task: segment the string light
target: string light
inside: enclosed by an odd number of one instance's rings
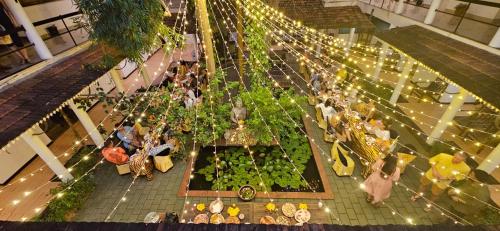
[[[313,141],[315,140],[313,139],[312,139]],[[234,27],[234,24],[233,25]],[[286,112],[286,111],[285,110],[285,112]]]

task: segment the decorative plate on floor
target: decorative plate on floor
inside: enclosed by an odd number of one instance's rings
[[[240,224],[240,219],[237,218],[239,217],[234,216],[230,216],[226,218],[225,223],[228,224]]]
[[[309,221],[311,217],[311,215],[309,211],[303,209],[299,209],[295,214],[295,220],[299,223],[305,223]]]
[[[210,223],[215,224],[219,224],[224,223],[225,219],[224,218],[221,214],[213,214],[210,218]]]
[[[260,219],[260,224],[264,224],[268,225],[272,224],[276,224],[276,222],[274,218],[270,216],[265,216]]]
[[[286,203],[282,205],[282,212],[285,216],[289,217],[293,217],[295,216],[296,208],[294,204],[290,203]]]
[[[276,223],[280,225],[289,225],[291,224],[289,218],[284,216],[278,216],[276,220]]]
[[[144,219],[144,223],[156,223],[158,222],[160,217],[158,213],[156,212],[151,212],[147,214]]]
[[[209,218],[207,214],[198,214],[194,219],[194,223],[197,224],[208,224],[209,222]]]
[[[211,213],[221,213],[224,207],[224,205],[222,201],[220,200],[215,200],[211,202],[209,206],[209,209]]]

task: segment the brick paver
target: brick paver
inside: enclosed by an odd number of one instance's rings
[[[422,201],[413,203],[408,199],[412,194],[401,187],[395,186],[391,197],[386,202],[388,206],[376,208],[365,202],[365,195],[358,185],[362,180],[360,173],[360,163],[356,161],[357,166],[354,175],[358,181],[348,177],[339,177],[334,174],[330,165],[326,160],[327,156],[323,156],[323,162],[328,178],[328,182],[331,186],[336,199],[324,201],[331,210],[331,219],[324,223],[338,223],[335,218],[339,218],[341,224],[350,225],[385,224],[407,224],[407,218],[413,219],[416,224],[429,224],[446,222],[445,218],[436,212],[427,213],[422,210],[425,205]],[[131,188],[126,197],[126,201],[121,203],[111,217],[111,221],[134,222],[140,222],[149,211],[174,211],[181,215],[185,198],[176,196],[187,164],[183,161],[175,163],[174,168],[165,173],[155,172],[155,179],[149,182],[144,178],[139,178]],[[114,166],[107,164],[96,170],[97,185],[96,189],[76,216],[77,221],[103,221],[117,203],[132,180],[131,175],[118,176]],[[402,182],[414,189],[418,186],[419,173],[409,167],[401,178]],[[328,153],[332,144],[322,142],[322,130],[313,125],[313,130],[310,134],[324,151]],[[318,200],[297,199],[278,199],[277,202],[290,201],[297,203],[301,202],[317,204]],[[208,203],[215,198],[199,197],[197,198],[189,198],[190,203]],[[239,203],[237,198],[222,198],[226,204]],[[258,198],[255,202],[267,202],[268,198]],[[424,161],[416,161],[416,164],[425,168]],[[308,107],[310,116],[314,112],[312,107]],[[401,140],[405,142],[404,135]],[[397,214],[393,215],[394,210]]]

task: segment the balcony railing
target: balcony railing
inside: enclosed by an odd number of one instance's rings
[[[489,3],[477,2],[475,3],[450,0],[441,5],[436,11],[436,15],[431,25],[438,28],[481,43],[488,44],[494,36],[500,25],[500,20],[496,18],[500,4],[496,3]],[[405,1],[404,9],[401,15],[423,23],[429,9],[430,2],[426,3],[423,1],[419,0],[417,1]],[[360,0],[360,2],[382,9],[392,12],[395,11],[398,2],[393,0]]]
[[[80,44],[88,40],[88,35],[78,22],[81,17],[81,12],[73,12],[67,14],[54,17],[35,22],[33,24],[53,55],[56,55]],[[25,69],[33,65],[42,61],[38,56],[35,50],[34,44],[29,42],[25,37],[21,36],[22,39],[25,45],[22,47],[0,45],[0,80]],[[21,57],[21,53],[26,53],[31,61],[28,63],[23,63],[23,59]],[[22,26],[15,29],[15,32],[22,35],[25,29]]]

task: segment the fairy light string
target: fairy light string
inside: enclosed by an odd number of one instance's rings
[[[146,153],[147,156],[141,164],[141,169],[144,169],[147,162],[150,162],[148,153],[154,144],[154,139],[156,139],[166,126],[166,123],[158,123],[153,131],[152,135],[148,138],[151,138],[144,143],[144,148],[142,151]],[[106,217],[104,221],[109,222],[114,214],[118,208],[122,203],[126,202],[126,197],[131,190],[137,179],[140,175],[141,171],[139,171],[133,177],[132,181],[122,195],[120,199]],[[184,8],[180,26],[182,31],[183,37],[185,34],[186,27],[188,23],[186,15],[187,15],[187,1],[181,0],[179,8],[184,2]],[[174,96],[177,87],[180,87],[176,82],[170,94],[170,98],[165,113],[161,116],[159,121],[162,121],[169,113],[172,106],[172,101],[175,101]],[[180,58],[182,58],[184,49],[180,49]],[[163,75],[162,82],[165,80],[166,75]],[[174,56],[172,55],[169,62],[171,62]],[[177,18],[174,27],[176,29]],[[154,93],[159,94],[159,90]],[[182,97],[177,98],[182,100]],[[176,43],[180,41],[175,41]]]
[[[307,31],[316,33],[326,38],[329,38],[329,41],[336,39],[332,37],[314,29],[309,28],[303,25],[299,22],[289,18],[276,10],[270,7],[266,4],[259,0],[250,2],[250,9],[255,9],[259,7],[262,14],[269,11],[274,12],[273,16],[274,15],[278,17],[283,21],[291,21],[294,26],[303,27]],[[447,82],[453,85],[458,85],[446,77],[442,75],[438,72],[433,70],[429,67],[423,63],[419,62],[419,64]],[[481,103],[482,103],[499,113],[499,109],[487,102],[480,97],[470,92],[469,93]],[[407,54],[400,50],[395,47],[391,47],[396,51],[407,56]],[[371,48],[372,50],[383,51],[383,49],[377,48]],[[358,48],[362,44],[357,44]],[[274,17],[269,17],[272,18]]]
[[[76,179],[73,179],[71,184],[52,197],[46,202],[43,204],[49,204],[52,199],[56,198],[60,198],[63,196],[65,191],[71,189],[72,186],[81,179],[86,176],[91,172],[96,169],[97,166],[104,163],[104,157],[94,165],[94,166],[87,171],[81,176]],[[153,96],[144,110],[140,115],[137,120],[140,121],[142,117],[145,117],[145,113],[150,104],[156,97]],[[90,154],[94,153],[100,147],[96,147],[87,154],[87,155],[82,158],[83,160],[87,160]],[[134,116],[131,113],[129,116],[125,117],[125,118],[120,124],[119,128],[126,122]],[[135,111],[135,109],[139,106],[140,102],[145,101],[143,96],[140,101],[133,107],[131,111]],[[18,205],[21,201],[20,199],[16,199],[12,201],[12,205],[14,206]],[[34,209],[36,214],[41,211],[40,206]],[[153,86],[153,82],[151,82],[149,86],[145,89],[148,93],[149,88]],[[167,54],[165,53],[163,57],[162,62],[159,66],[163,66],[163,62]],[[35,191],[32,191],[28,193],[25,192],[25,196],[33,193]],[[112,138],[111,134],[105,141],[110,138]],[[119,145],[123,142],[121,141],[116,145]],[[22,220],[28,219],[24,216]],[[146,92],[144,96],[148,96]],[[146,66],[144,64],[141,68]],[[164,79],[167,76],[163,76]],[[43,188],[40,187],[36,189]],[[51,182],[45,183],[47,184]]]
[[[228,18],[229,18],[229,17],[228,16]],[[234,27],[234,24],[233,25]],[[286,114],[286,111],[285,112]]]
[[[460,148],[453,146],[445,142],[438,139],[435,140],[437,141],[451,147],[453,149],[457,149],[461,150]],[[312,62],[312,60],[308,60],[307,58],[300,56],[299,55],[299,59],[306,59],[307,62]],[[411,127],[413,131],[414,130],[417,131],[420,136],[420,132],[418,129]],[[399,113],[402,115],[409,118],[413,119],[413,118],[407,115]],[[469,155],[474,156],[474,154],[467,152]],[[479,143],[477,142],[476,141],[474,145],[479,146],[481,145],[476,145]],[[392,109],[394,113],[397,113],[396,110]],[[374,102],[380,104],[379,100],[377,101]],[[314,64],[313,67],[316,67],[317,65],[318,64]],[[455,137],[457,136],[453,134],[452,136]],[[296,53],[300,54],[299,52],[295,51]],[[388,107],[384,105],[382,105],[385,107]],[[285,46],[287,45],[285,44],[284,44]],[[421,114],[423,114],[422,112]],[[408,124],[407,126],[409,126]],[[465,137],[464,139],[466,139]],[[491,146],[490,148],[492,148]]]
[[[482,201],[480,202],[494,209],[498,210],[499,209],[495,207],[486,202]],[[418,151],[412,150],[414,151],[419,154],[419,155],[425,159],[429,159],[423,155],[417,152]],[[471,195],[464,193],[464,195],[467,195],[472,198],[476,200],[478,200],[478,199]],[[471,179],[477,182],[480,182],[468,176],[464,175],[464,177]],[[420,172],[422,173],[424,172],[420,169],[416,169]],[[457,190],[459,189],[452,187],[451,187],[452,189]],[[486,185],[482,183],[479,185],[483,186]],[[415,167],[415,165],[410,165],[413,167]],[[400,144],[404,146],[406,145],[399,143]],[[291,67],[289,68],[293,70]],[[301,87],[297,85],[299,88]],[[303,90],[302,91],[303,93]]]
[[[336,60],[330,58],[330,57],[318,52],[305,44],[296,39],[295,40],[294,45],[298,45],[302,47],[306,52],[313,53],[317,53],[314,54],[331,61],[327,62],[331,65],[336,65],[333,63],[338,63],[337,67],[338,69],[343,68],[351,69],[354,73],[353,75],[366,79],[365,81],[373,82],[375,80],[368,78],[370,74],[366,74],[366,76],[361,75],[357,75],[358,70],[348,66]],[[480,132],[494,136],[495,134],[490,132],[484,131],[480,129],[477,129],[466,126],[465,125],[455,124],[456,126],[461,127],[470,131],[475,131]],[[270,24],[276,31],[274,36],[279,36],[277,35],[285,36],[283,32],[275,25],[270,23]],[[393,89],[375,83],[377,88],[380,87],[384,88],[390,91],[393,91]],[[434,119],[438,121],[441,119],[432,116],[421,113],[423,116]],[[294,39],[293,35],[287,34],[286,33],[286,37],[289,38]],[[347,61],[352,62],[357,62],[350,59],[347,59]],[[384,81],[380,77],[377,81]],[[282,45],[287,42],[278,42]],[[401,107],[408,108],[401,105],[397,105]],[[414,64],[418,64],[420,66],[421,64],[415,62]],[[407,99],[410,95],[406,95]],[[430,104],[434,104],[431,100]],[[441,108],[443,104],[439,104]],[[267,18],[266,21],[270,21]],[[396,83],[395,81],[390,83]],[[405,95],[404,93],[400,95]],[[421,99],[414,97],[417,99]],[[428,100],[423,99],[426,101]]]

